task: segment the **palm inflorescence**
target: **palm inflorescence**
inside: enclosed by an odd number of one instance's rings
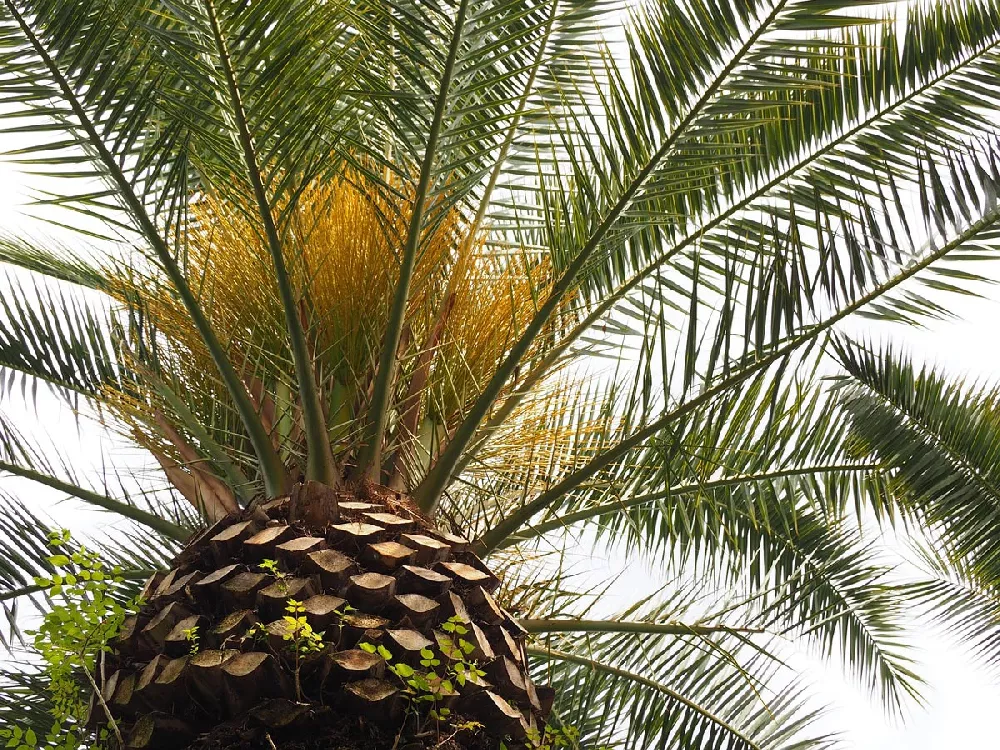
[[[0,520],[0,594],[17,660],[4,667],[0,711],[14,746],[212,748],[812,748],[833,745],[786,657],[803,648],[838,660],[892,711],[919,694],[921,680],[908,648],[914,611],[925,610],[993,660],[995,536],[992,532],[994,397],[973,394],[845,335],[856,317],[915,324],[947,314],[947,295],[968,294],[983,282],[976,262],[998,255],[1000,2],[833,0],[379,0],[4,0],[0,16],[0,105],[7,157],[37,184],[46,231],[0,234],[6,277],[0,308],[0,379],[4,398],[56,402],[114,445],[96,478],[78,470],[53,439],[0,414],[0,470],[13,477]],[[107,634],[81,648],[72,671],[22,652],[31,623],[65,623],[42,633],[76,633],[100,602]],[[68,497],[107,512],[108,523],[67,536],[46,519],[45,497]],[[649,569],[643,584],[594,571],[590,553]],[[908,536],[923,554],[897,560]]]

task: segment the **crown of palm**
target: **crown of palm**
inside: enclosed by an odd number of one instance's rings
[[[3,0],[0,92],[10,132],[30,129],[33,143],[9,156],[63,182],[45,210],[78,212],[103,230],[94,253],[11,236],[0,240],[0,260],[31,273],[10,277],[0,332],[0,364],[12,382],[43,383],[154,454],[171,486],[140,478],[141,498],[79,481],[60,459],[0,421],[0,467],[135,521],[126,539],[102,544],[136,579],[165,562],[202,516],[222,515],[260,493],[281,494],[300,474],[332,484],[364,477],[410,491],[424,509],[468,535],[504,571],[507,594],[536,634],[535,665],[558,687],[557,720],[580,729],[583,746],[786,747],[806,743],[813,714],[780,674],[779,657],[790,635],[837,654],[890,706],[920,685],[904,649],[908,607],[938,600],[946,573],[905,581],[860,531],[861,514],[911,514],[886,452],[847,434],[858,402],[834,399],[821,383],[828,338],[849,315],[913,322],[945,312],[935,293],[967,291],[977,280],[968,262],[996,254],[998,169],[989,111],[1000,95],[991,79],[1000,60],[1000,7],[993,2],[923,4],[900,11],[894,3],[803,0],[708,0],[623,6],[550,0],[447,4],[108,0]],[[590,586],[576,585],[563,554],[582,537],[653,561],[679,583],[608,616]],[[40,542],[26,555],[13,550],[48,533],[38,507],[8,499],[2,598],[14,625],[16,603],[37,593],[29,581],[48,567]],[[11,672],[1,699],[7,716],[26,722],[45,704],[31,673]],[[988,600],[974,591],[951,625],[976,629],[993,615]],[[174,491],[191,501],[188,510],[169,501]]]

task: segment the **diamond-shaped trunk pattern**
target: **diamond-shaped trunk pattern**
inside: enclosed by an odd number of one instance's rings
[[[492,596],[500,582],[459,537],[436,530],[406,499],[383,487],[366,487],[358,493],[334,490],[313,482],[297,486],[290,497],[269,501],[225,518],[188,544],[170,571],[147,582],[141,613],[126,621],[105,663],[102,693],[130,748],[319,748],[476,748],[521,747],[544,725],[552,700],[551,690],[533,685],[527,674],[523,630]],[[462,622],[468,655],[486,675],[458,684],[438,708],[449,708],[452,716],[442,725],[426,719],[429,703],[414,704],[403,691],[403,680],[386,667],[402,664],[418,669],[429,648],[446,671],[455,637],[444,624]],[[300,658],[296,687],[296,660],[284,618],[289,598],[302,602],[308,625],[323,633],[322,649]],[[358,645],[384,646],[392,655],[389,663]],[[281,576],[270,574],[259,565],[265,560],[276,560]],[[481,729],[454,732],[460,722],[479,722]]]

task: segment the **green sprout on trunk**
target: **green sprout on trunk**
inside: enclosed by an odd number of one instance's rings
[[[46,559],[55,569],[51,576],[37,577],[34,582],[53,600],[54,606],[44,616],[37,630],[26,632],[33,637],[33,647],[42,659],[42,667],[48,679],[53,722],[44,737],[40,738],[32,728],[12,727],[0,729],[0,740],[6,740],[5,746],[17,750],[34,750],[41,748],[60,750],[77,750],[82,746],[101,748],[113,735],[119,747],[124,747],[123,738],[97,685],[95,675],[101,654],[110,651],[109,641],[119,630],[130,608],[142,604],[138,601],[126,606],[114,595],[124,579],[120,568],[107,566],[97,553],[83,545],[72,545],[69,531],[61,530],[49,533],[49,544],[55,552]],[[109,723],[97,731],[96,745],[87,726],[92,698]]]
[[[302,602],[294,599],[288,599],[283,620],[288,626],[282,638],[289,643],[289,648],[293,651],[295,658],[294,676],[297,700],[303,700],[300,677],[302,657],[319,652],[324,648],[323,633],[314,631],[305,615],[305,608]]]

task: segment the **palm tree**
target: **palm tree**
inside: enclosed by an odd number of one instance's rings
[[[71,460],[0,421],[0,469],[118,515],[122,523],[79,547],[42,518],[32,495],[8,499],[2,518],[2,599],[16,637],[19,603],[46,614],[35,642],[45,660],[6,670],[0,706],[13,746],[499,748],[524,746],[734,748],[826,747],[831,739],[814,735],[815,708],[782,665],[791,641],[837,657],[891,708],[920,687],[904,645],[908,616],[935,581],[902,580],[860,525],[866,512],[896,509],[898,488],[878,451],[860,451],[848,434],[848,408],[821,386],[828,337],[851,315],[917,319],[938,309],[925,292],[972,284],[968,261],[996,254],[999,172],[992,119],[1000,54],[1000,4],[837,0],[691,0],[642,4],[539,0],[341,2],[336,0],[2,0],[0,93],[7,133],[30,133],[33,142],[6,155],[46,176],[45,217],[85,233],[67,244],[6,235],[0,258],[14,268],[1,302],[0,367],[26,395],[40,385],[156,461],[161,473],[109,470],[101,483],[78,478]],[[652,563],[668,583],[649,595],[622,582],[575,579],[578,550],[606,548]],[[948,620],[956,629],[984,626],[991,612],[984,603]],[[85,635],[77,664],[59,644]],[[137,613],[122,608],[141,591]]]

